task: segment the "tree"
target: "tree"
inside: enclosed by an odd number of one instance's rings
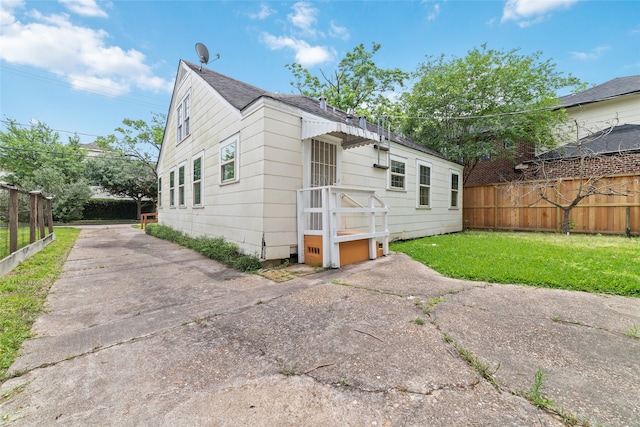
[[[159,114],[154,114],[150,125],[143,120],[123,119],[123,126],[115,129],[119,136],[112,134],[105,137],[99,137],[96,142],[99,146],[105,150],[105,154],[91,160],[91,166],[87,175],[92,182],[104,188],[113,195],[129,197],[136,201],[137,207],[137,216],[139,220],[144,200],[151,200],[155,203],[157,196],[157,177],[156,166],[163,138],[166,117]]]
[[[28,191],[41,190],[48,196],[52,196],[52,209],[53,217],[64,222],[81,218],[83,205],[91,196],[91,190],[83,177],[86,165],[84,161],[86,153],[81,147],[77,136],[70,137],[66,145],[59,140],[59,134],[50,129],[45,123],[34,122],[28,127],[21,126],[14,120],[8,119],[6,123],[7,132],[0,132],[0,169],[8,173],[3,179]]]
[[[599,140],[607,137],[615,129],[615,123],[599,131],[587,130],[574,120],[573,127],[575,133],[574,140],[555,150],[536,157],[524,171],[522,180],[509,183],[507,190],[517,199],[524,198],[531,194],[535,194],[535,199],[530,206],[542,200],[558,208],[563,212],[561,229],[564,234],[569,234],[571,227],[570,215],[572,210],[585,199],[596,195],[633,197],[639,192],[633,188],[639,177],[613,179],[613,175],[619,174],[626,164],[636,163],[631,161],[625,163],[625,157],[634,155],[620,147],[618,152],[611,156],[611,153],[603,154],[591,148]],[[568,177],[572,185],[563,185],[563,177]],[[579,137],[586,132],[587,136]],[[571,174],[565,171],[576,171]]]
[[[51,129],[45,124],[41,122],[32,122],[29,127],[19,125],[14,119],[6,119],[6,132],[0,130],[0,170],[8,172],[8,176],[4,178],[15,184],[20,185],[26,180],[32,178],[39,169],[49,166],[61,172],[69,183],[82,178],[84,171],[84,160],[86,153],[81,147],[77,136],[70,137],[67,144],[61,143],[59,134]]]
[[[118,153],[106,153],[102,155],[91,159],[90,158],[88,171],[87,175],[91,182],[98,184],[110,193],[115,196],[129,197],[135,201],[137,206],[137,214],[136,218],[140,219],[143,204],[145,200],[151,199],[155,205],[157,194],[157,178],[154,170],[150,169],[147,164],[137,159],[133,159]]]
[[[556,70],[553,61],[541,59],[542,53],[538,52],[528,55],[518,54],[518,48],[504,52],[490,49],[483,45],[468,52],[465,58],[430,58],[419,66],[414,76],[417,80],[411,91],[403,95],[402,102],[406,118],[403,123],[403,130],[406,135],[422,145],[440,152],[450,159],[461,163],[465,166],[463,179],[464,183],[478,161],[487,156],[513,155],[516,143],[523,143],[538,148],[551,148],[557,145],[555,131],[567,119],[564,111],[554,111],[553,107],[557,105],[557,92],[562,89],[582,87],[580,81],[570,75],[566,76]],[[512,147],[505,152],[502,148],[503,144]]]
[[[384,113],[394,109],[394,103],[389,96],[399,87],[403,86],[409,74],[397,68],[384,69],[377,66],[372,58],[381,48],[381,44],[373,43],[370,51],[365,50],[364,44],[358,45],[339,62],[337,68],[330,73],[320,70],[321,77],[315,76],[300,64],[294,62],[285,66],[293,73],[294,81],[290,83],[300,93],[313,98],[318,98],[324,95],[328,104],[345,111],[353,109],[355,113],[379,117]]]
[[[64,222],[69,222],[75,220],[82,219],[83,215],[83,207],[87,200],[92,196],[92,192],[86,180],[82,178],[73,181],[69,181],[62,171],[51,166],[45,166],[37,171],[20,185],[27,190],[40,190],[46,195],[52,197],[52,215],[54,219]]]
[[[118,152],[122,155],[136,159],[143,163],[156,175],[156,166],[163,138],[166,116],[159,114],[153,114],[150,125],[143,120],[136,120],[125,118],[123,122],[124,127],[119,127],[114,130],[120,135],[111,134],[105,137],[101,137],[97,138],[96,142],[98,146],[108,151],[114,151]]]

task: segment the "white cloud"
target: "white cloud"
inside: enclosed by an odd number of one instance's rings
[[[334,21],[330,21],[329,27],[330,25],[329,34],[330,36],[335,38],[339,38],[346,41],[350,38],[350,34],[347,28],[346,27],[337,25]]]
[[[599,46],[588,52],[582,52],[574,51],[570,52],[573,58],[584,61],[592,61],[600,58],[606,51],[611,48],[608,46]]]
[[[295,13],[288,14],[287,17],[292,24],[300,29],[305,33],[309,35],[315,35],[314,25],[316,24],[319,11],[317,8],[313,7],[311,3],[305,2],[297,2],[292,7]]]
[[[440,12],[440,5],[436,3],[436,5],[435,3],[432,10],[427,16],[427,21],[434,21],[439,14]]]
[[[276,12],[270,8],[269,7],[267,3],[261,3],[260,6],[260,10],[257,12],[253,13],[249,13],[249,17],[252,19],[263,20],[267,18],[274,13]]]
[[[296,62],[300,63],[303,67],[311,67],[328,61],[332,59],[335,53],[329,48],[322,46],[311,46],[306,41],[284,36],[274,36],[267,33],[262,33],[262,40],[265,45],[272,50],[278,50],[284,48],[292,49],[295,53]]]
[[[117,96],[129,92],[132,86],[145,90],[160,91],[171,91],[173,85],[170,81],[154,76],[151,67],[145,64],[145,55],[134,49],[125,50],[118,46],[108,46],[106,42],[110,35],[104,30],[74,25],[67,14],[51,15],[43,15],[36,10],[29,12],[30,22],[21,22],[3,5],[0,15],[2,19],[0,26],[0,40],[2,47],[0,58],[10,63],[27,65],[44,69],[66,79],[73,88],[113,96]]]
[[[99,7],[95,0],[59,0],[59,2],[65,6],[70,11],[83,16],[92,17],[101,17],[105,18],[108,16],[106,12]]]
[[[543,21],[546,14],[554,10],[561,9],[567,9],[579,0],[507,0],[503,12],[501,22],[505,22],[511,20],[518,22],[518,25],[522,27],[530,26]]]

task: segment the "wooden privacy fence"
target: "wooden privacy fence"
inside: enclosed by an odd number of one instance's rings
[[[471,229],[511,230],[557,232],[561,231],[563,211],[544,200],[540,200],[534,188],[540,181],[530,181],[513,185],[509,183],[465,187],[463,193],[463,215],[465,227]],[[571,232],[614,234],[626,234],[628,228],[633,235],[640,235],[640,177],[626,175],[606,178],[608,185],[621,187],[623,184],[632,197],[595,195],[583,199],[570,213]],[[554,188],[547,190],[548,194],[554,193],[555,200],[566,206],[560,195],[571,200],[576,196],[579,179],[563,178],[554,182]]]
[[[0,182],[0,190],[6,198],[1,205],[0,214],[3,220],[8,236],[9,246],[8,255],[18,251],[19,247],[19,237],[21,225],[25,221],[21,221],[21,217],[28,216],[29,238],[29,245],[53,233],[53,226],[51,197],[46,197],[39,191],[28,192]],[[20,203],[20,195],[28,195],[29,200],[28,207]]]

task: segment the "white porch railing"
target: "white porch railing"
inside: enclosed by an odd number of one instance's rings
[[[372,190],[356,188],[333,186],[323,186],[297,190],[298,250],[298,262],[305,263],[305,235],[311,235],[322,236],[322,265],[326,268],[340,268],[340,242],[369,239],[369,259],[376,259],[378,250],[378,240],[382,243],[382,254],[387,256],[389,241],[388,220],[387,216],[389,209],[385,202]]]

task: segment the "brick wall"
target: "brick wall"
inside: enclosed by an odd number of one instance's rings
[[[532,147],[524,144],[518,144],[515,149],[515,152],[511,154],[503,148],[501,148],[501,156],[495,156],[491,159],[479,161],[475,167],[470,171],[466,180],[465,185],[482,185],[512,181],[516,179],[521,179],[521,173],[513,168],[526,160],[533,158],[535,154]]]
[[[584,158],[584,173],[581,175],[585,177],[594,176],[596,177],[601,176],[624,175],[630,174],[640,175],[640,152],[628,153],[612,155],[602,155]],[[524,178],[528,180],[576,177],[580,177],[580,158],[573,159],[565,159],[535,164],[529,164],[529,168],[524,173]]]

